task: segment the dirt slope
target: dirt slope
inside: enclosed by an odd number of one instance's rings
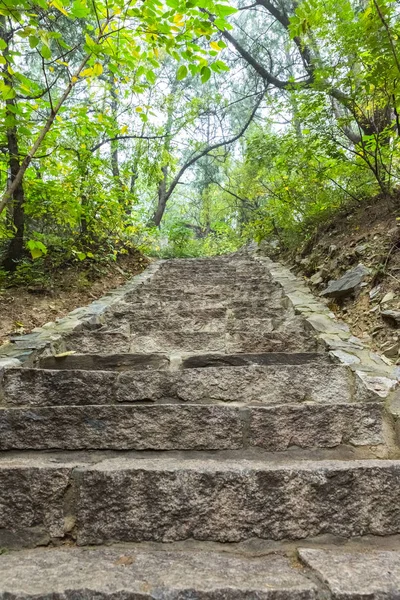
[[[325,289],[330,280],[336,280],[348,270],[361,263],[370,269],[370,273],[355,294],[341,300],[328,301],[334,312],[349,324],[354,334],[366,341],[374,348],[382,353],[394,364],[400,364],[400,330],[393,321],[389,321],[381,315],[384,310],[400,311],[400,193],[390,199],[379,197],[368,203],[361,204],[350,212],[340,215],[332,222],[320,229],[296,256],[285,257],[288,262],[295,263],[295,272],[302,274],[316,295]]]
[[[115,263],[108,263],[99,270],[94,264],[89,267],[82,264],[60,269],[52,274],[49,285],[29,285],[21,287],[0,288],[0,344],[7,342],[9,335],[29,333],[32,329],[63,316],[76,308],[86,305],[103,295],[108,291],[122,284],[128,279],[141,272],[148,265],[148,259],[138,252],[134,251],[127,255],[120,255]]]

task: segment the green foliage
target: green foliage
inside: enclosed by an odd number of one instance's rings
[[[227,2],[177,0],[133,2],[121,0],[4,0],[0,9],[0,175],[4,198],[0,202],[0,256],[6,260],[11,248],[17,247],[15,282],[41,278],[41,270],[68,264],[100,264],[114,259],[123,248],[135,246],[159,256],[200,256],[234,251],[249,240],[275,236],[284,246],[295,246],[312,234],[313,229],[347,204],[360,202],[378,193],[390,194],[399,184],[400,170],[400,29],[398,9],[390,0],[369,0],[362,4],[347,0],[303,0],[288,8],[289,26],[274,19],[271,12],[264,21],[258,9],[245,16],[259,46],[254,58],[287,82],[278,86],[268,85],[257,120],[247,130],[244,138],[231,146],[223,143],[242,128],[262,90],[252,67],[246,68],[222,39],[231,29],[239,38],[242,30],[241,13]],[[160,230],[148,225],[157,201],[167,206]],[[13,185],[22,168],[21,184],[10,198],[10,178]],[[293,59],[296,50],[301,60]]]

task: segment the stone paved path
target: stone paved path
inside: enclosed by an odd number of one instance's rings
[[[303,318],[295,313],[282,290],[265,267],[253,258],[239,255],[219,258],[164,261],[147,281],[113,304],[104,322],[65,335],[65,348],[76,353],[63,357],[43,356],[34,367],[9,368],[2,377],[0,408],[0,547],[9,550],[0,555],[0,600],[103,600],[158,600],[367,599],[400,598],[400,461],[392,423],[381,396],[360,388],[351,369],[332,362]]]

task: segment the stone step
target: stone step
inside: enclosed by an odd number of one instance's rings
[[[400,531],[400,460],[334,460],[267,462],[260,460],[215,459],[157,455],[141,457],[118,456],[104,459],[92,457],[92,462],[65,454],[55,458],[51,455],[31,456],[3,456],[0,465],[0,547],[10,547],[23,542],[29,545],[75,537],[79,546],[116,542],[135,542],[146,541],[169,542],[189,539],[229,543],[258,538],[268,540],[295,540],[331,535],[347,538],[372,535],[398,535]]]
[[[46,356],[39,359],[37,365],[40,369],[65,370],[88,370],[111,371],[127,371],[163,369],[169,368],[170,364],[170,360],[167,355],[159,354],[143,354],[145,353],[131,354],[126,353],[124,354],[78,354],[59,356]]]
[[[81,354],[44,356],[38,359],[36,367],[42,369],[123,371],[150,369],[168,369],[170,365],[170,356],[165,354],[153,354],[139,353],[137,354]],[[213,366],[217,367],[234,366],[267,365],[298,365],[318,362],[322,364],[334,365],[326,353],[290,353],[238,354],[215,354],[207,354],[193,355],[182,359],[181,368],[208,367]]]
[[[212,551],[200,548],[189,550],[162,548],[156,545],[145,547],[139,545],[122,548],[108,547],[92,549],[72,548],[40,549],[7,554],[0,557],[0,600],[47,600],[51,599],[111,600],[317,600],[317,585],[306,577],[304,568],[292,565],[290,559],[281,555],[272,555],[256,557]]]
[[[295,447],[308,449],[333,448],[344,445],[359,446],[384,446],[383,406],[378,403],[350,404],[320,405],[307,404],[266,407],[246,407],[235,405],[167,405],[108,405],[62,406],[18,408],[0,408],[0,450],[229,450],[257,448],[271,452],[282,451]]]
[[[2,384],[2,404],[9,407],[27,406],[76,405],[166,401],[195,403],[236,402],[248,404],[281,404],[309,402],[335,404],[354,402],[355,385],[352,372],[345,367],[318,362],[301,364],[246,364],[239,366],[196,368],[185,368],[181,371],[151,370],[118,372],[114,371],[64,370],[13,368],[5,371]]]
[[[400,595],[400,551],[397,543],[393,549],[371,548],[366,544],[355,549],[333,547],[323,548],[299,548],[297,552],[291,552],[284,547],[262,553],[248,550],[242,551],[231,548],[211,549],[199,542],[191,545],[169,544],[166,548],[157,543],[89,548],[44,548],[7,553],[0,557],[0,600],[46,600],[53,598],[95,600],[115,600],[139,598],[143,600],[223,600],[321,600],[326,597],[335,600],[358,600],[363,599],[396,600]]]

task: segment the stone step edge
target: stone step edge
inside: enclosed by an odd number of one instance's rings
[[[269,258],[255,253],[254,258],[263,265],[274,281],[281,286],[288,300],[296,312],[304,317],[309,326],[315,333],[322,346],[328,350],[330,355],[335,361],[352,369],[362,385],[372,392],[382,398],[388,398],[400,382],[400,368],[387,363],[382,356],[375,353],[358,338],[352,335],[348,325],[338,320],[329,308],[313,295],[305,283],[293,274],[289,269],[278,262],[274,262]]]
[[[345,448],[367,458],[388,456],[393,446],[394,435],[381,403],[367,404],[342,403],[337,405],[301,404],[284,404],[266,407],[260,406],[248,406],[242,403],[230,405],[210,404],[182,404],[170,404],[70,405],[31,407],[0,407],[0,450],[5,451],[75,450],[154,451],[226,451],[233,450],[279,452],[298,450],[315,451],[322,450],[340,453]]]
[[[131,594],[138,593],[143,600],[167,597],[171,600],[196,597],[201,600],[210,600],[219,597],[229,600],[240,598],[266,600],[274,598],[281,600],[314,600],[325,598],[357,600],[361,597],[377,597],[389,600],[400,595],[400,550],[380,550],[365,548],[357,551],[334,547],[319,549],[299,546],[294,552],[276,551],[262,555],[240,554],[198,546],[188,550],[169,544],[164,548],[153,543],[92,548],[59,548],[26,550],[0,555],[0,600],[17,597],[21,600],[28,600],[34,595],[37,600],[44,600],[54,593],[61,596],[73,594],[92,595],[117,600],[124,593]]]
[[[131,371],[183,370],[185,369],[219,367],[217,368],[252,366],[301,366],[305,364],[321,363],[337,367],[337,363],[333,362],[327,354],[308,352],[292,352],[238,353],[227,354],[216,353],[192,354],[188,353],[141,353],[89,354],[76,353],[64,356],[48,355],[37,360],[35,365],[29,368],[58,371],[68,371],[72,370],[124,372]],[[114,363],[114,368],[101,368],[106,362]],[[118,363],[127,364],[126,369],[118,368]],[[99,369],[96,365],[96,361],[101,365]],[[81,360],[83,367],[78,366]],[[143,368],[134,368],[141,365]]]

